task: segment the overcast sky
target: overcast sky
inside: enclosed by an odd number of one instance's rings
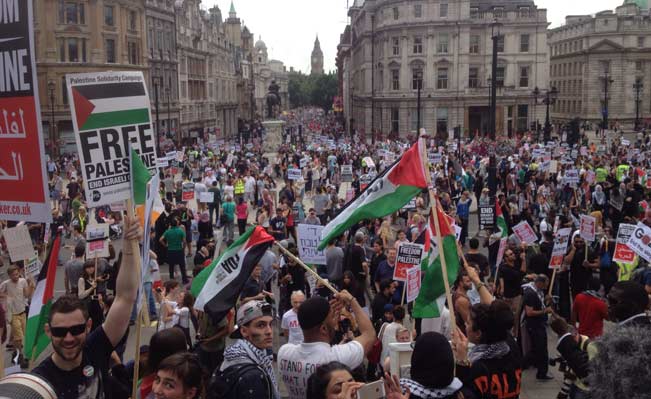
[[[339,37],[346,25],[347,15],[347,3],[353,4],[353,0],[233,0],[238,18],[254,33],[256,42],[260,35],[267,46],[270,58],[281,60],[289,67],[309,73],[310,69],[310,57],[316,35],[318,34],[323,52],[326,71],[335,69],[336,48],[339,41]],[[539,8],[547,8],[549,21],[552,28],[561,25],[566,15],[594,13],[608,9],[612,10],[623,3],[623,0],[542,0],[535,0]],[[231,0],[203,0],[202,7],[209,8],[217,4],[222,12],[223,18],[227,18]]]

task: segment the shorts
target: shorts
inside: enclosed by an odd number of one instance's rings
[[[26,325],[26,313],[25,312],[18,314],[12,315],[11,320],[11,334],[13,342],[16,343],[22,344],[24,337]]]

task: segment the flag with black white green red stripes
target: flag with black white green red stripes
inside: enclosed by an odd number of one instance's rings
[[[155,174],[157,159],[156,152],[157,140],[151,119],[150,100],[142,72],[123,71],[125,72],[104,72],[66,75],[68,96],[71,100],[71,111],[88,206],[93,207],[119,202],[130,198],[130,168],[129,155],[133,148],[151,174]]]

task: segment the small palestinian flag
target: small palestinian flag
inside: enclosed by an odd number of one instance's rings
[[[71,90],[74,106],[77,125],[79,131],[84,131],[116,126],[145,123],[149,122],[149,98],[146,94],[143,82],[122,82],[118,84],[112,83],[73,86]]]
[[[191,292],[196,298],[194,308],[205,312],[216,322],[224,318],[229,310],[234,307],[245,283],[256,265],[274,240],[260,225],[251,228],[226,250],[220,257],[193,279],[191,288]]]

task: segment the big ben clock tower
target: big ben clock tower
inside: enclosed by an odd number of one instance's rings
[[[324,64],[323,53],[320,47],[320,43],[317,35],[314,45],[314,48],[311,55],[311,74],[324,74]]]

